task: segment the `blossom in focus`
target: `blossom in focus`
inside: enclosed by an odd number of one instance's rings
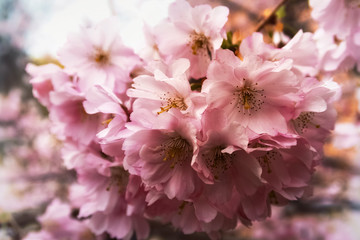
[[[292,61],[292,71],[297,74],[305,76],[313,76],[317,74],[318,70],[318,52],[315,40],[313,34],[309,32],[304,33],[302,30],[299,30],[291,40],[287,42],[285,46],[281,48],[276,48],[270,44],[266,44],[263,39],[263,34],[256,32],[251,35],[243,40],[240,46],[240,52],[243,57],[254,55],[260,56],[263,60],[272,61],[278,61],[281,59],[287,59]]]
[[[180,200],[185,200],[198,191],[198,180],[195,172],[191,167],[191,160],[196,157],[197,150],[196,139],[196,127],[192,123],[190,118],[186,118],[179,114],[176,115],[168,114],[158,116],[156,122],[152,128],[137,131],[125,139],[123,148],[125,151],[124,164],[131,174],[140,176],[145,185],[153,188],[164,193],[171,199],[175,197]]]
[[[142,107],[150,110],[150,106],[146,106],[150,101],[159,106],[154,110],[158,114],[163,114],[173,109],[179,110],[185,114],[196,117],[200,116],[205,106],[205,97],[200,93],[192,91],[187,75],[187,71],[190,66],[188,59],[178,59],[167,68],[169,68],[170,76],[168,76],[158,68],[154,70],[154,76],[142,75],[138,76],[134,80],[133,88],[129,89],[127,93],[129,97],[137,98],[137,101],[141,101]]]
[[[59,58],[61,63],[66,67],[66,71],[71,74],[77,74],[79,77],[79,88],[85,91],[95,84],[104,85],[112,89],[116,88],[119,93],[125,91],[124,86],[130,82],[130,73],[136,65],[140,63],[139,57],[135,55],[132,50],[124,46],[118,33],[117,23],[115,18],[110,18],[94,26],[85,27],[78,33],[74,33],[70,35],[67,42],[59,52]]]
[[[274,135],[288,132],[287,121],[291,116],[294,106],[299,99],[297,95],[299,80],[295,74],[291,71],[291,65],[286,61],[273,62],[271,61],[264,61],[257,56],[252,56],[246,57],[243,62],[235,56],[232,52],[225,50],[219,50],[215,59],[209,67],[208,74],[208,78],[204,83],[203,90],[207,95],[207,102],[210,108],[222,108],[228,117],[233,121],[240,122],[243,127],[257,134],[267,134]]]
[[[231,198],[235,195],[241,199],[254,194],[262,183],[260,179],[261,172],[261,168],[256,158],[251,155],[246,153],[244,149],[247,149],[248,141],[244,128],[241,127],[239,123],[228,123],[224,113],[216,109],[205,112],[202,120],[203,122],[201,137],[198,141],[199,147],[198,157],[192,163],[193,168],[197,171],[199,176],[206,184],[204,187],[203,194],[213,205],[218,206],[219,211],[226,211],[222,206],[230,202]]]
[[[224,28],[229,10],[225,7],[219,6],[212,9],[209,5],[199,5],[192,8],[189,3],[183,0],[178,0],[169,6],[169,18],[160,23],[155,29],[155,33],[157,37],[158,45],[160,52],[171,59],[186,58],[190,60],[190,76],[197,79],[200,78],[205,77],[209,63],[214,56],[215,51],[220,48],[223,40],[226,36]]]

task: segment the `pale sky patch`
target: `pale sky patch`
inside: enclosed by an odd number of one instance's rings
[[[120,23],[120,27],[119,32],[123,40],[124,44],[138,51],[144,47],[145,43],[142,29],[144,20],[148,25],[153,26],[167,16],[167,11],[168,5],[175,0],[135,0],[131,1],[127,0],[54,0],[50,1],[46,0],[35,0],[29,1],[23,0],[23,5],[33,17],[33,21],[31,25],[25,40],[25,49],[31,57],[39,58],[45,55],[56,57],[58,49],[65,43],[69,33],[79,31],[80,26],[97,23],[106,18],[115,15],[119,17]]]

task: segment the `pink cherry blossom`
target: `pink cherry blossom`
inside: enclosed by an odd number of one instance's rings
[[[168,199],[162,195],[157,201],[149,206],[146,213],[150,216],[161,216],[164,222],[171,222],[173,226],[182,230],[186,234],[190,234],[196,232],[206,232],[211,239],[220,239],[220,231],[224,229],[231,229],[235,227],[236,223],[236,218],[229,218],[218,212],[203,199],[192,202],[188,201],[179,201],[175,199]]]
[[[151,62],[153,60],[161,60],[163,57],[161,53],[159,51],[157,41],[158,37],[157,36],[154,32],[155,31],[154,27],[149,26],[145,21],[143,28],[143,33],[145,37],[146,45],[146,46],[143,50],[139,52],[139,56],[147,62]]]
[[[88,225],[91,230],[96,234],[100,234],[107,231],[113,237],[129,239],[135,230],[139,239],[145,239],[148,234],[148,226],[143,216],[143,212],[145,208],[145,193],[141,187],[141,182],[139,178],[135,176],[129,176],[127,172],[122,168],[121,163],[117,162],[111,162],[91,153],[82,156],[87,158],[83,160],[84,164],[76,169],[77,170],[79,185],[74,187],[71,196],[73,202],[80,207],[79,217],[87,217],[91,215]]]
[[[359,2],[356,0],[338,0],[318,1],[312,0],[309,2],[312,9],[312,17],[319,23],[319,28],[315,34],[318,42],[318,47],[320,52],[321,64],[321,69],[332,72],[341,69],[350,69],[355,63],[359,69],[360,56],[358,52],[360,44],[359,38],[360,34],[360,28],[359,21],[360,17]]]
[[[45,213],[41,216],[38,219],[42,226],[42,230],[40,232],[27,235],[24,239],[29,240],[41,240],[62,239],[87,240],[95,240],[95,237],[90,231],[87,227],[84,222],[71,218],[71,209],[69,205],[65,203],[63,203],[58,199],[54,199],[51,203],[47,208]]]
[[[358,8],[359,2],[356,0],[332,0],[322,1],[310,0],[309,3],[312,8],[312,17],[319,22],[319,26],[323,29],[329,33],[336,35],[338,38],[343,40],[353,32],[354,28],[359,28],[358,24],[359,12]]]
[[[207,101],[210,108],[222,108],[231,120],[240,122],[242,126],[258,134],[266,133],[272,135],[288,132],[287,123],[288,118],[292,115],[293,108],[296,103],[300,99],[297,95],[299,80],[295,74],[290,70],[291,66],[286,60],[277,62],[265,61],[256,56],[245,57],[243,62],[231,52],[226,50],[218,50],[216,58],[209,67],[208,78],[204,83],[203,90],[207,95]]]
[[[154,76],[142,75],[134,79],[134,83],[127,93],[129,97],[137,98],[137,101],[143,101],[143,108],[155,111],[154,114],[162,114],[176,108],[185,114],[187,113],[193,116],[199,116],[205,107],[205,97],[200,93],[192,91],[186,73],[189,67],[189,61],[186,59],[179,59],[167,67],[166,66],[159,66],[165,68],[163,73],[160,69],[154,69]],[[150,106],[145,106],[151,101],[156,101],[158,106],[156,109],[149,109]],[[170,76],[164,74],[168,71]]]
[[[143,211],[145,210],[145,193],[141,187],[141,180],[135,176],[130,176],[125,195],[121,195],[112,210],[108,212],[95,212],[92,216],[89,223],[89,227],[97,234],[103,233],[105,231],[109,233],[113,237],[124,239],[130,239],[135,231],[138,239],[147,239],[149,232],[149,226],[143,215]]]
[[[33,87],[33,94],[44,106],[49,107],[51,105],[49,97],[49,93],[54,90],[53,83],[52,85],[52,80],[57,73],[61,74],[61,68],[53,64],[51,64],[40,66],[36,66],[30,63],[26,66],[26,69],[27,73],[31,75],[32,79],[30,81]]]
[[[271,216],[272,205],[283,205],[309,195],[311,178],[321,159],[324,143],[334,125],[336,114],[332,104],[340,96],[339,87],[331,78],[317,79],[317,75],[340,66],[350,66],[360,58],[354,49],[358,47],[357,24],[349,16],[357,19],[357,9],[352,5],[354,1],[343,0],[336,4],[331,0],[313,4],[315,18],[320,21],[318,34],[307,33],[300,30],[281,48],[265,43],[262,33],[254,33],[229,50],[220,48],[226,35],[225,30],[229,8],[200,5],[192,7],[186,0],[176,0],[169,6],[169,16],[152,29],[145,25],[148,48],[141,52],[142,60],[121,42],[116,18],[111,18],[92,26],[84,27],[77,33],[72,34],[58,54],[62,67],[51,65],[37,67],[30,64],[26,68],[32,79],[34,96],[48,109],[51,122],[45,125],[63,142],[62,149],[63,164],[76,175],[77,183],[71,186],[69,197],[72,206],[79,209],[80,222],[69,218],[70,206],[50,207],[40,222],[45,222],[53,216],[59,220],[59,229],[48,229],[44,223],[43,231],[29,236],[52,239],[65,236],[81,223],[80,230],[85,226],[98,236],[109,234],[113,238],[129,240],[135,235],[139,239],[147,239],[150,231],[149,219],[171,224],[186,234],[205,231],[211,239],[221,239],[221,232],[243,225],[249,226],[255,221],[261,221]],[[40,156],[52,157],[52,153],[41,149],[41,145],[49,146],[45,135],[33,139],[33,148],[38,150]],[[31,163],[38,156],[29,154],[29,149],[19,149],[17,154],[28,158]],[[332,27],[327,21],[335,22],[326,15],[335,10],[341,21]],[[20,119],[19,125],[25,128],[35,119],[25,117]],[[350,24],[342,36],[336,33],[344,23]],[[327,36],[331,36],[324,48],[318,46]],[[339,45],[333,36],[342,37]],[[330,33],[319,34],[329,27]],[[329,55],[326,63],[323,58]]]
[[[158,116],[156,125],[151,129],[146,129],[137,131],[125,139],[123,147],[125,152],[124,165],[127,170],[132,174],[139,175],[144,183],[149,187],[153,187],[165,193],[170,199],[175,198],[183,200],[188,198],[198,190],[198,180],[195,172],[191,167],[191,159],[196,156],[197,151],[196,138],[196,128],[191,123],[191,119],[184,119],[184,117],[168,114]]]
[[[319,69],[326,72],[332,72],[345,70],[349,69],[355,65],[356,61],[352,56],[355,53],[351,50],[357,48],[351,48],[348,41],[340,41],[333,35],[320,28],[315,32],[314,37],[317,43],[317,47],[319,51],[319,58],[320,60],[319,65]]]
[[[68,41],[59,52],[60,62],[66,67],[66,71],[72,74],[76,74],[80,76],[79,86],[84,92],[95,84],[105,85],[112,89],[116,89],[119,94],[127,90],[123,85],[130,82],[130,73],[136,65],[140,63],[139,57],[136,56],[132,50],[124,46],[117,31],[117,20],[114,18],[110,18],[92,27],[84,28],[78,33],[74,33],[68,37]]]
[[[202,137],[199,141],[199,151],[198,156],[192,163],[193,168],[199,173],[199,177],[207,184],[204,188],[203,194],[212,204],[217,205],[220,211],[227,211],[222,209],[225,203],[229,202],[233,196],[235,190],[240,199],[247,196],[254,194],[262,184],[260,177],[261,173],[261,168],[256,158],[246,153],[244,149],[247,149],[248,139],[244,130],[238,123],[227,123],[224,113],[220,111],[215,110],[204,113],[203,121],[203,130]]]
[[[101,121],[100,116],[95,114],[91,115],[87,114],[84,109],[83,104],[85,98],[82,94],[71,89],[66,89],[62,91],[51,92],[50,97],[53,104],[50,114],[50,118],[53,122],[52,131],[61,139],[68,137],[81,142],[84,144],[89,144],[95,137],[98,130],[101,126],[98,125]]]
[[[294,119],[292,122],[296,132],[309,141],[321,156],[323,144],[326,139],[329,135],[331,130],[333,130],[336,118],[336,112],[332,104],[335,100],[339,98],[340,90],[339,85],[330,79],[319,82],[318,80],[311,78],[306,78],[302,83],[301,91],[304,99],[298,103],[296,107]]]
[[[42,103],[50,109],[50,118],[54,124],[51,127],[53,133],[57,135],[58,138],[63,139],[69,137],[86,144],[90,143],[95,136],[99,127],[100,116],[95,114],[91,115],[86,113],[83,104],[85,100],[85,94],[80,91],[78,79],[76,76],[70,76],[56,66],[48,65],[45,67],[35,67],[31,65],[28,65],[28,70],[35,77],[31,80],[34,85],[34,93],[38,98],[42,99]]]
[[[305,76],[314,76],[318,71],[317,65],[318,63],[318,51],[317,47],[316,42],[312,33],[307,32],[305,33],[300,29],[297,34],[282,48],[276,48],[271,45],[267,44],[263,41],[263,35],[257,32],[253,33],[250,37],[245,38],[242,42],[240,46],[240,51],[243,56],[257,55],[263,58],[263,60],[274,61],[278,61],[282,59],[288,59],[292,60],[293,69],[292,69],[295,73],[299,73]]]
[[[302,196],[309,182],[315,166],[317,164],[316,160],[316,153],[305,140],[300,138],[297,141],[296,145],[289,148],[278,148],[276,142],[274,146],[271,141],[263,142],[261,144],[257,151],[253,152],[254,155],[258,160],[262,168],[262,178],[269,183],[269,186],[275,191],[284,197],[290,200],[294,200]]]
[[[259,221],[265,219],[271,215],[271,207],[270,203],[271,203],[270,199],[271,187],[264,185],[257,189],[257,191],[253,195],[242,199],[236,211],[240,221],[245,225],[249,226],[254,221]]]
[[[169,6],[169,19],[163,21],[156,27],[155,32],[158,37],[158,45],[160,52],[169,57],[175,59],[184,57],[189,59],[191,64],[190,75],[194,78],[200,78],[205,76],[210,61],[214,54],[215,50],[219,49],[223,40],[226,36],[224,29],[229,11],[226,7],[220,6],[212,9],[209,5],[200,5],[193,7],[184,0],[178,0]]]

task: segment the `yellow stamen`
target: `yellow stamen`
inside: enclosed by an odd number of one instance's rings
[[[162,144],[163,154],[163,161],[170,161],[170,168],[173,169],[177,164],[182,165],[183,161],[187,159],[190,155],[191,156],[192,149],[190,145],[186,140],[179,136],[169,139],[166,143]]]
[[[189,44],[191,45],[192,53],[192,54],[197,55],[199,54],[199,50],[201,55],[203,51],[206,55],[211,55],[212,46],[211,45],[209,37],[205,36],[203,33],[199,33],[195,32],[190,36],[191,39]]]
[[[184,103],[184,99],[182,98],[168,98],[167,101],[168,105],[164,106],[165,107],[160,107],[161,111],[157,112],[158,115],[164,112],[168,112],[171,108],[177,108],[181,110],[185,110],[187,109],[187,105]]]
[[[244,94],[244,108],[247,110],[251,108],[251,105],[249,103],[249,95],[248,94]]]
[[[171,108],[176,108],[177,107],[176,104],[170,104],[172,105],[168,105],[164,107],[160,107],[161,111],[157,112],[158,115],[164,112],[168,112]]]
[[[107,125],[114,119],[112,118],[105,120],[101,123],[104,125]]]

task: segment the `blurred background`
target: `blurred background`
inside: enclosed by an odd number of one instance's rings
[[[60,156],[61,143],[50,134],[46,109],[33,98],[29,81],[24,69],[29,62],[39,65],[49,63],[57,63],[57,49],[64,44],[68,33],[77,31],[79,26],[91,24],[110,16],[117,16],[121,23],[120,33],[125,44],[138,52],[145,46],[141,23],[145,21],[150,25],[154,25],[167,15],[167,7],[173,0],[30,0],[0,0],[0,240],[21,239],[30,232],[39,230],[44,225],[38,218],[54,198],[66,199],[68,187],[76,178],[74,173],[63,168]],[[312,197],[294,202],[283,208],[273,208],[272,218],[267,221],[255,224],[250,228],[240,227],[235,231],[224,233],[222,239],[248,239],[321,240],[360,239],[360,157],[359,153],[360,143],[359,109],[360,83],[359,73],[354,70],[339,71],[334,78],[342,86],[342,96],[336,104],[338,118],[335,130],[325,146],[325,155],[322,165],[318,167],[312,181],[314,188]],[[240,40],[255,31],[259,26],[282,1],[272,0],[188,0],[192,4],[226,5],[230,10],[227,31],[233,31],[233,40]],[[291,37],[300,29],[312,32],[316,29],[316,24],[311,18],[311,11],[306,0],[288,0],[278,12],[277,18],[269,20],[263,29],[267,31],[278,32],[279,46],[287,37]],[[172,239],[209,239],[205,234],[184,235],[170,226],[164,226],[153,221],[150,238],[151,240]],[[87,239],[96,239],[89,235]],[[107,235],[102,239],[111,239]],[[76,209],[72,213],[76,217]]]

